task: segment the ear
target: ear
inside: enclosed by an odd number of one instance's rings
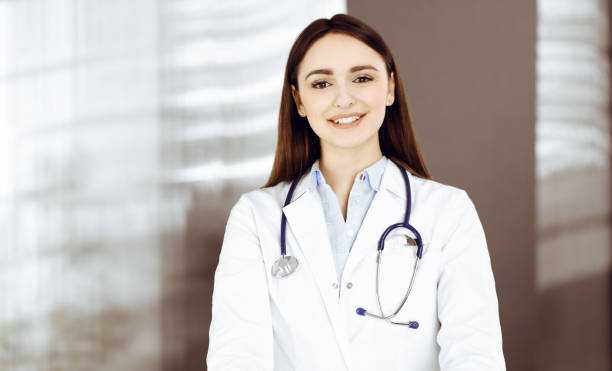
[[[291,93],[297,107],[298,113],[300,116],[304,117],[305,115],[303,112],[303,108],[299,97],[299,93],[298,91],[292,83],[291,86]]]
[[[395,87],[395,77],[394,72],[391,72],[391,74],[389,78],[388,90],[387,95],[386,105],[388,106],[392,105],[394,101]]]

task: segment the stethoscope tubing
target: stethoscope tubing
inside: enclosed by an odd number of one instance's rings
[[[282,214],[281,221],[281,255],[284,256],[286,255],[286,245],[285,241],[286,225],[286,217],[284,213],[280,213]],[[290,202],[292,198],[295,189],[297,185],[298,181],[300,177],[297,177],[292,183],[289,190],[285,201],[284,206],[287,206]]]
[[[381,236],[378,242],[376,264],[377,264],[376,275],[376,296],[377,304],[380,314],[378,315],[369,312],[362,307],[356,309],[357,314],[363,316],[369,316],[374,318],[381,319],[393,324],[407,326],[414,329],[419,327],[418,321],[410,321],[406,323],[392,321],[391,319],[395,317],[403,307],[407,300],[412,290],[418,269],[420,260],[422,259],[423,247],[421,235],[409,222],[411,211],[411,189],[406,171],[398,164],[394,162],[400,168],[406,187],[406,210],[403,222],[396,223],[388,227]],[[413,232],[416,238],[417,249],[415,262],[410,282],[405,294],[401,302],[392,314],[385,315],[382,309],[382,305],[380,299],[380,268],[384,246],[384,242],[391,231],[401,227],[406,228]],[[282,212],[281,221],[281,256],[272,267],[272,274],[280,278],[285,277],[290,274],[297,268],[298,262],[294,257],[286,256],[286,216]],[[300,176],[293,180],[285,200],[284,207],[290,203]]]
[[[377,318],[381,319],[386,320],[394,324],[401,325],[405,325],[413,327],[416,322],[415,321],[411,321],[407,323],[391,321],[390,319],[396,316],[402,308],[407,300],[410,294],[416,277],[416,273],[418,269],[419,265],[420,259],[415,259],[415,261],[411,278],[408,288],[401,302],[392,314],[385,316],[382,307],[380,297],[379,287],[380,279],[380,269],[382,257],[382,251],[379,251],[377,258],[376,288],[376,293],[377,303],[380,315],[376,315],[366,311],[366,315]]]

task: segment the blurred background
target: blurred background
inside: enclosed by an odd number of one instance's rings
[[[435,180],[466,189],[476,205],[487,236],[497,287],[508,370],[611,370],[610,117],[610,6],[608,0],[531,0],[499,1],[385,0],[216,1],[206,0],[0,0],[0,370],[205,370],[213,277],[229,211],[241,194],[265,184],[271,167],[276,141],[277,118],[285,59],[298,33],[313,20],[343,12],[359,17],[379,31],[391,48],[398,63],[421,148]]]

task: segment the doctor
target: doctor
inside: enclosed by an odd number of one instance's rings
[[[455,370],[484,371],[505,370],[495,285],[483,229],[472,201],[463,190],[431,180],[416,141],[398,68],[388,47],[377,32],[353,16],[341,14],[314,21],[297,37],[287,60],[279,117],[278,141],[273,169],[266,186],[242,195],[230,212],[215,277],[207,370],[365,370]]]

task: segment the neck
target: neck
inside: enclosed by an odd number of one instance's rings
[[[383,156],[378,142],[377,140],[370,150],[358,149],[335,149],[326,148],[326,150],[322,150],[319,167],[327,183],[336,191],[346,189],[350,189],[355,177],[359,172],[373,164]]]

